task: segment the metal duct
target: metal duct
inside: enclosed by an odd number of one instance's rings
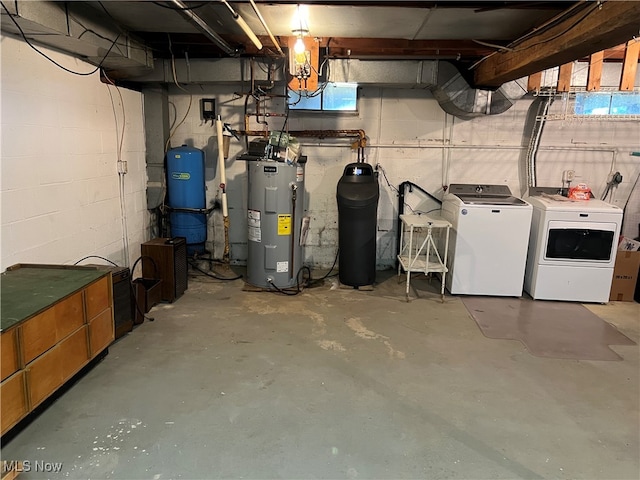
[[[425,88],[430,90],[444,111],[462,119],[470,119],[475,117],[502,113],[507,110],[519,99],[527,93],[527,88],[525,78],[510,82],[493,91],[472,88],[455,65],[447,61],[377,61],[355,60],[330,60],[331,81],[356,82],[361,85],[371,84],[395,87]]]
[[[493,91],[471,88],[456,66],[446,61],[328,59],[331,82],[355,82],[361,85],[383,86],[395,88],[414,88],[429,89],[445,111],[459,118],[468,119],[480,116],[499,114],[507,110],[519,99],[527,93],[526,78],[510,82]],[[175,59],[176,75],[180,83],[210,84],[215,83],[234,83],[251,80],[241,68],[241,60],[226,58],[224,59],[190,59],[188,67],[184,59]],[[144,83],[173,83],[172,71],[168,60],[158,60],[153,72],[142,76],[130,77],[128,81]],[[282,71],[278,70],[273,78],[268,78],[266,73],[256,69],[254,81],[285,81]]]
[[[153,70],[153,59],[151,50],[133,38],[111,19],[97,9],[80,2],[49,2],[43,1],[33,2],[21,0],[13,2],[3,2],[4,7],[25,32],[30,41],[42,45],[67,53],[95,65],[101,65],[112,78],[127,77],[142,75]],[[1,24],[3,33],[22,36],[9,16],[3,13]],[[111,76],[112,70],[117,74]]]
[[[163,205],[165,193],[165,153],[164,148],[166,141],[170,134],[169,118],[168,85],[149,85],[142,88],[144,107],[145,143],[145,157],[147,168],[147,209],[152,210]]]

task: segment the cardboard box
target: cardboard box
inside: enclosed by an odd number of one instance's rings
[[[634,295],[639,274],[640,266],[640,251],[630,251],[618,250],[616,257],[612,285],[610,295],[610,301],[634,301]]]
[[[634,240],[627,237],[621,237],[618,247],[618,250],[629,251],[640,251],[640,241]]]

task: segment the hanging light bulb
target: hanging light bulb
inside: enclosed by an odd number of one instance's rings
[[[306,48],[303,38],[301,36],[297,38],[297,39],[294,46],[294,50],[295,54],[299,55],[305,52]]]

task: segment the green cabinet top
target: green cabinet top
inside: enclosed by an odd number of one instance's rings
[[[100,270],[90,267],[58,265],[43,265],[21,264],[10,268],[0,275],[0,307],[1,321],[0,330],[5,330],[18,323],[46,309],[46,308],[109,273],[108,271]]]

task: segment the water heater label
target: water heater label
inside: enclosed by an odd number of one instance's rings
[[[304,168],[301,166],[297,166],[296,175],[296,181],[299,182],[303,182],[304,180]]]
[[[291,214],[279,214],[278,217],[278,235],[282,236],[291,234]]]
[[[261,230],[258,226],[258,228],[249,226],[248,229],[248,239],[249,241],[253,241],[259,243],[261,242]]]
[[[172,172],[171,176],[172,176],[173,179],[180,180],[189,180],[190,178],[190,173],[186,172]]]
[[[260,243],[261,241],[261,211],[248,209],[248,240]]]
[[[284,273],[288,272],[289,268],[289,262],[287,261],[283,261],[285,262],[277,262],[276,266],[277,270],[277,273]]]
[[[261,221],[260,211],[256,210],[253,210],[249,209],[248,212],[248,222],[249,226],[258,227],[260,227]]]
[[[264,166],[263,168],[264,173],[277,173],[277,166]]]

